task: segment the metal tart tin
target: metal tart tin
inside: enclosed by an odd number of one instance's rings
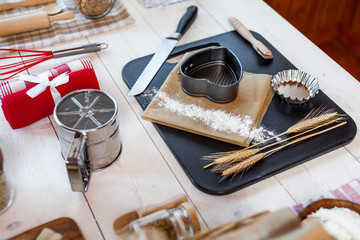
[[[225,103],[233,101],[238,96],[238,86],[243,74],[243,68],[239,60],[233,52],[224,47],[217,47],[215,48],[208,48],[200,51],[192,55],[181,64],[179,73],[182,75],[182,87],[183,91],[192,96],[201,96],[206,97],[212,101],[219,103]]]
[[[279,72],[272,77],[271,82],[271,86],[274,91],[280,98],[289,103],[294,104],[302,104],[307,102],[318,94],[320,87],[317,79],[313,76],[307,73],[300,70],[289,69],[291,70],[286,70]]]

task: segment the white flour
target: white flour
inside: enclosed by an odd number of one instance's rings
[[[222,110],[210,109],[205,109],[198,106],[194,104],[184,104],[177,100],[170,98],[167,94],[163,92],[159,92],[157,95],[159,99],[158,104],[159,106],[164,108],[169,111],[177,114],[183,116],[196,120],[198,120],[202,122],[213,130],[225,132],[231,134],[237,134],[243,137],[252,137],[257,142],[262,141],[267,138],[276,135],[262,127],[256,129],[252,129],[254,122],[251,117],[246,115],[244,116],[236,115],[226,112]]]
[[[277,135],[278,134],[274,132],[266,129],[262,126],[257,127],[259,128],[255,128],[251,131],[250,138],[253,138],[254,143],[258,143],[263,141],[269,138],[273,137]],[[276,141],[280,141],[281,139],[280,137],[276,137],[275,139]]]
[[[148,105],[152,100],[156,94],[158,90],[154,87],[152,87],[150,88],[145,90],[141,96],[142,98],[143,103],[146,105]]]
[[[321,222],[328,233],[337,239],[342,240],[360,240],[360,216],[357,212],[353,211],[348,208],[335,207],[330,209],[321,208],[314,213],[311,214],[307,217],[316,218],[320,218]]]

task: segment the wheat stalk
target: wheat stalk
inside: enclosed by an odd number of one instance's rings
[[[320,107],[310,111],[306,116],[297,123],[292,126],[289,128],[284,132],[272,137],[260,142],[247,147],[241,150],[236,151],[232,151],[234,152],[245,151],[259,145],[267,142],[271,140],[282,136],[286,134],[296,133],[310,129],[318,126],[329,121],[333,121],[335,119],[341,120],[340,114],[339,114],[332,109],[325,109],[325,107]],[[205,169],[217,163],[215,161],[203,167]],[[212,159],[208,157],[207,159]],[[229,155],[231,154],[233,153],[229,153]],[[216,158],[218,157],[213,157]]]
[[[344,118],[340,117],[335,119],[316,126],[300,133],[296,135],[292,136],[276,142],[265,146],[261,148],[253,149],[244,149],[235,151],[225,152],[216,153],[212,155],[203,158],[209,160],[213,159],[217,159],[211,163],[203,167],[206,168],[215,164],[218,165],[214,167],[213,172],[217,172],[222,171],[225,167],[226,169],[229,164],[243,160],[251,156],[256,154],[261,151],[265,149],[284,142],[295,138],[322,127],[341,120]]]
[[[340,117],[340,115],[332,109],[325,110],[324,108],[320,108],[313,110],[306,116],[297,123],[291,127],[287,129],[286,133],[295,133],[299,132],[304,131],[318,125],[320,125],[326,122]]]
[[[239,151],[227,156],[225,156],[221,157],[215,160],[216,164],[211,170],[213,172],[221,172],[225,169],[229,167],[228,166],[234,163],[242,161],[251,157],[260,152],[263,149],[257,148],[259,149],[250,149],[243,151]]]
[[[233,165],[227,169],[222,171],[222,177],[221,181],[227,177],[231,175],[236,175],[241,172],[246,170],[253,166],[254,164],[263,159],[284,148],[291,145],[321,134],[334,129],[344,125],[348,122],[344,121],[336,125],[323,130],[318,132],[301,137],[290,142],[277,148],[268,151],[264,153],[259,153],[242,161],[238,163]]]
[[[265,153],[259,153],[250,157],[249,158],[238,163],[234,165],[223,171],[222,170],[222,174],[221,174],[223,178],[221,180],[225,179],[227,176],[232,175],[236,175],[240,172],[245,170],[249,168],[262,159],[266,156],[267,152]]]

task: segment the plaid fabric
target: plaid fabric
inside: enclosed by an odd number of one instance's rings
[[[134,22],[133,18],[129,14],[123,5],[120,0],[116,0],[112,9],[109,14],[104,17],[94,20],[86,19],[76,8],[75,2],[72,0],[57,0],[57,4],[65,11],[73,11],[75,15],[74,19],[70,20],[57,21],[53,22],[50,28],[32,31],[30,32],[17,34],[4,37],[0,37],[0,48],[34,49],[57,44],[58,43],[72,40],[78,38],[85,37],[91,35],[110,31]],[[21,7],[6,11],[0,12],[0,18],[40,11],[45,5],[40,5],[28,7]],[[12,2],[16,0],[11,0]]]
[[[355,203],[360,204],[360,178],[356,179],[354,179],[348,183],[343,185],[340,187],[308,200],[291,207],[291,209],[294,213],[298,213],[305,207],[311,203],[318,200],[326,198],[334,199],[338,199],[351,201]]]

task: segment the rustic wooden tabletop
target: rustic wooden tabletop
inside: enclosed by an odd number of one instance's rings
[[[60,147],[55,128],[54,117],[50,116],[22,129],[12,130],[1,112],[0,115],[0,146],[4,156],[4,167],[11,183],[15,185],[15,196],[14,203],[4,214],[0,215],[0,238],[5,239],[55,219],[63,217],[72,218],[78,225],[86,239],[118,239],[113,230],[113,221],[121,215],[135,209],[149,206],[161,202],[174,195],[184,192],[195,207],[203,229],[211,228],[221,224],[266,210],[270,211],[285,207],[289,207],[342,185],[359,176],[360,170],[360,139],[357,134],[350,144],[228,195],[216,196],[201,192],[191,182],[151,122],[146,121],[141,118],[143,111],[135,98],[127,95],[129,89],[122,79],[121,71],[124,65],[134,59],[155,52],[164,38],[174,32],[175,27],[188,6],[195,5],[199,8],[197,19],[180,41],[179,45],[233,30],[228,18],[234,16],[250,29],[259,33],[299,69],[311,73],[319,79],[321,90],[342,108],[359,126],[360,114],[358,110],[360,83],[261,0],[228,0],[224,1],[208,0],[189,0],[162,8],[146,9],[135,0],[120,0],[136,22],[119,29],[69,42],[65,42],[57,47],[70,47],[76,45],[97,42],[106,42],[109,46],[108,50],[86,55],[92,60],[101,89],[113,95],[119,106],[119,115],[120,131],[123,148],[119,159],[109,167],[92,174],[89,188],[86,193],[72,192],[70,186],[65,165],[60,153]],[[58,65],[79,58],[75,56],[59,59],[53,59],[30,69],[28,74],[36,74]]]

